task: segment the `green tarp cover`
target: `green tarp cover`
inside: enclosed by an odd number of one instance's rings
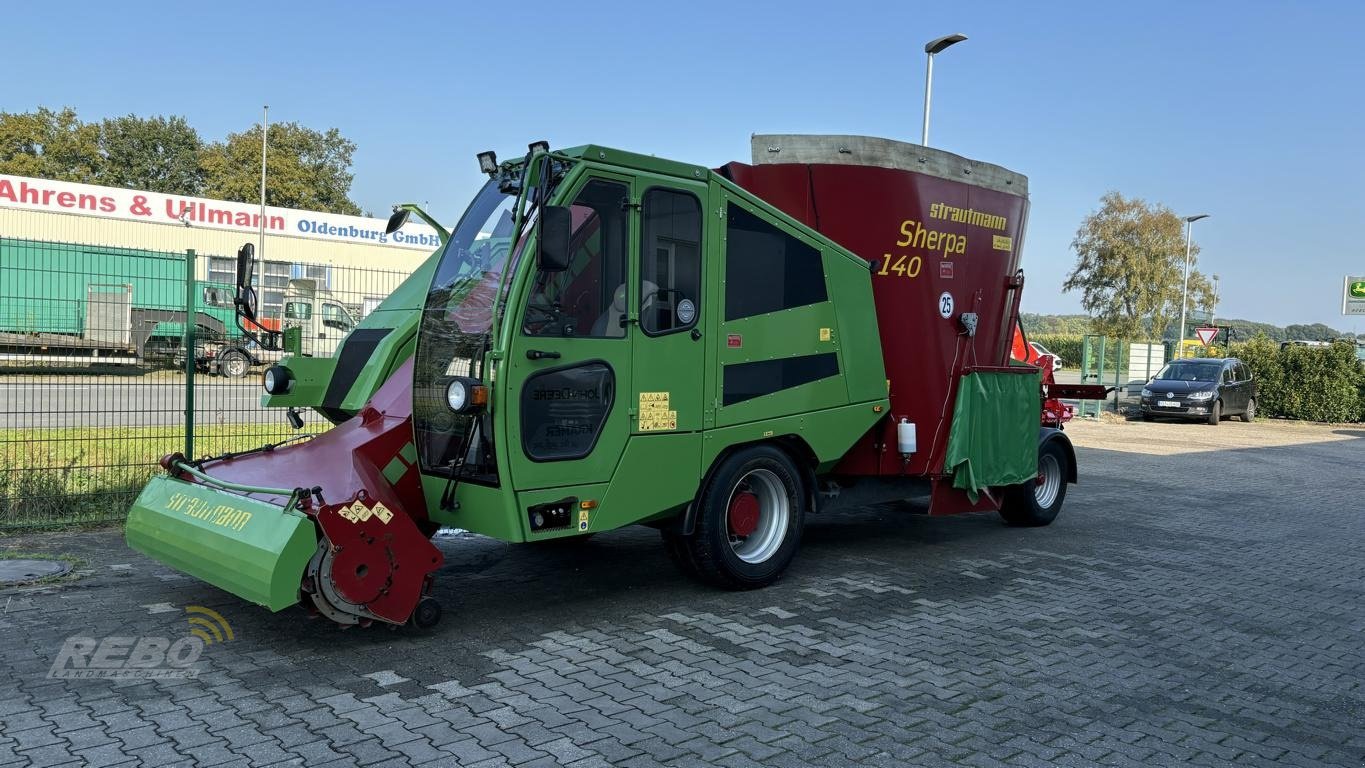
[[[1036,476],[1041,403],[1040,398],[1041,372],[1033,371],[1026,373],[974,372],[961,377],[945,459],[945,471],[952,474],[954,487],[966,490],[974,503],[981,488],[1018,484]]]

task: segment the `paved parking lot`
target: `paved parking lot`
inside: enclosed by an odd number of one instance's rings
[[[1229,422],[1219,426],[1093,422],[1073,427],[1082,473],[1057,524],[1041,530],[1007,530],[991,515],[928,519],[907,506],[878,507],[810,521],[804,549],[788,576],[772,589],[740,594],[711,591],[678,577],[650,530],[600,535],[581,549],[517,548],[471,537],[441,539],[448,560],[437,586],[447,617],[429,636],[378,629],[341,631],[292,611],[273,616],[133,554],[114,531],[0,539],[2,549],[78,554],[87,573],[72,583],[0,592],[0,765],[671,765],[1353,765],[1365,762],[1365,525],[1361,500],[1363,429]],[[187,637],[187,605],[214,608],[234,632],[204,648],[194,680],[51,680],[47,673],[69,636]]]

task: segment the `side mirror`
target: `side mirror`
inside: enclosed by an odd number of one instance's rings
[[[252,285],[254,274],[254,259],[255,253],[254,244],[246,243],[239,250],[237,255],[236,286],[236,297],[234,303],[238,314],[250,321],[254,321],[256,317],[257,294]]]
[[[410,216],[411,211],[405,208],[401,208],[395,210],[387,222],[385,233],[386,236],[391,235],[403,227],[407,222]]]
[[[538,267],[545,272],[561,272],[568,269],[570,260],[571,212],[567,206],[546,206],[542,208],[539,229]]]
[[[250,287],[254,276],[254,261],[255,251],[253,243],[246,243],[239,250],[237,254],[236,275],[236,286],[239,292],[246,287]]]

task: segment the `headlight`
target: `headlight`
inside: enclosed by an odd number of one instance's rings
[[[286,394],[292,389],[293,377],[290,371],[283,366],[273,365],[264,372],[262,382],[263,386],[267,393],[273,395]]]
[[[1205,401],[1214,397],[1216,393],[1212,391],[1202,391],[1200,392],[1190,393],[1187,397],[1188,400],[1193,401]]]
[[[487,403],[487,388],[471,379],[463,378],[454,378],[447,387],[447,404],[454,413],[463,413],[471,411]]]
[[[458,379],[450,382],[447,391],[447,401],[450,408],[456,412],[462,412],[468,402],[468,384],[464,381]]]
[[[1139,394],[1143,398],[1149,398],[1153,396],[1152,390],[1144,387]]]

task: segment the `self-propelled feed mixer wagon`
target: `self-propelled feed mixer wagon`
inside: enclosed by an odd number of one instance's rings
[[[446,525],[515,543],[581,536],[639,523],[658,527],[668,552],[683,570],[719,587],[763,587],[783,574],[799,548],[806,516],[842,506],[927,496],[931,515],[995,509],[1012,525],[1046,525],[1056,516],[1076,472],[1072,447],[1059,430],[1039,425],[1045,390],[1040,368],[1012,358],[1023,277],[1018,265],[1027,206],[1026,179],[1018,173],[923,147],[861,136],[755,136],[753,162],[712,169],[592,145],[552,152],[541,142],[512,162],[481,154],[480,166],[490,177],[436,256],[410,360],[396,367],[355,416],[310,439],[245,454],[196,460],[170,455],[129,512],[127,539],[133,549],[275,612],[299,604],[340,624],[434,624],[441,612],[431,589],[443,556],[429,537]],[[298,383],[288,360],[268,371],[267,384],[278,395]],[[332,375],[354,376],[366,356],[343,347]],[[364,343],[382,346],[385,329],[370,328]]]

